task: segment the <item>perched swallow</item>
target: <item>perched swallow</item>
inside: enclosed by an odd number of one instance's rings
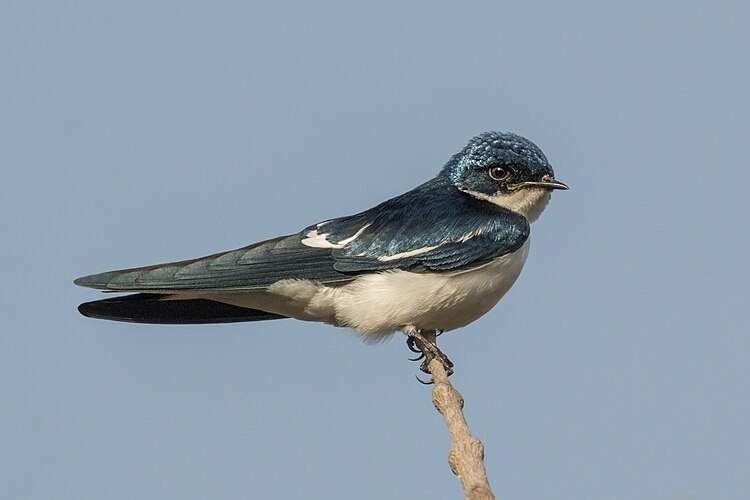
[[[138,292],[133,294],[80,304],[78,309],[84,316],[129,322],[177,324],[255,321],[289,317],[354,329],[366,342],[380,342],[399,329],[412,338],[420,332],[453,330],[469,324],[489,311],[516,281],[528,256],[530,223],[537,219],[547,204],[552,190],[568,187],[555,179],[553,169],[540,149],[529,140],[512,133],[487,132],[477,136],[448,161],[436,177],[409,191],[358,214],[320,222],[292,235],[275,238],[235,250],[191,260],[94,274],[74,280],[77,285],[115,292]]]

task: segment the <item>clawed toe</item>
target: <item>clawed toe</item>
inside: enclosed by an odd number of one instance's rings
[[[443,366],[448,376],[454,373],[453,364],[450,360],[437,346],[434,339],[440,333],[430,331],[426,333],[416,329],[410,329],[403,331],[407,336],[407,346],[413,352],[421,354],[417,357],[408,359],[415,361],[423,360],[419,368],[424,373],[431,374],[429,366],[432,359],[437,359]],[[417,377],[417,380],[421,383],[428,385],[434,383],[431,377],[427,382]]]

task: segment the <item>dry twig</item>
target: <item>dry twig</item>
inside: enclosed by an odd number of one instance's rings
[[[452,442],[448,457],[448,461],[451,469],[461,482],[467,500],[487,500],[495,498],[490,487],[483,462],[484,456],[484,448],[482,442],[476,437],[471,434],[463,413],[464,398],[450,383],[443,364],[437,359],[432,359],[429,364],[434,386],[432,393],[433,404],[445,420]],[[430,340],[435,342],[434,331]]]

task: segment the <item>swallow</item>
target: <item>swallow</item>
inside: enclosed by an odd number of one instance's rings
[[[528,255],[530,227],[546,207],[553,191],[569,188],[555,178],[553,169],[542,151],[529,140],[516,134],[490,131],[478,135],[448,161],[435,177],[407,192],[360,213],[319,222],[296,233],[196,259],[111,271],[77,278],[75,285],[128,294],[81,304],[77,309],[86,317],[139,323],[192,324],[247,322],[286,318],[321,322],[354,330],[365,342],[378,343],[400,330],[408,336],[410,348],[428,355],[421,368],[429,373],[429,360],[437,356],[451,373],[453,365],[422,332],[444,332],[464,327],[489,311],[517,281]]]

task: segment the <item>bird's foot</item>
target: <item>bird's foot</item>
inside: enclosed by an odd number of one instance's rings
[[[404,332],[407,336],[407,346],[412,352],[419,353],[419,357],[409,359],[415,361],[423,360],[419,367],[423,373],[431,374],[429,366],[432,359],[437,359],[443,366],[448,376],[454,373],[453,364],[447,356],[437,347],[435,339],[440,334],[435,331],[424,331],[413,328],[404,329]],[[417,378],[422,384],[433,384],[432,377],[427,382]]]

